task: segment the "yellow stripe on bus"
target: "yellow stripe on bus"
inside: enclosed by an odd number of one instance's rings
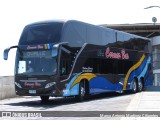
[[[124,81],[123,90],[126,90],[126,88],[129,76],[131,73],[132,72],[139,67],[143,60],[144,60],[145,56],[145,54],[143,54],[141,58],[135,65],[131,67],[127,73]]]
[[[76,84],[78,83],[83,79],[87,79],[89,82],[92,78],[96,77],[96,75],[92,73],[83,73],[85,74],[80,74],[82,75],[78,76],[78,78],[72,83],[71,88]]]

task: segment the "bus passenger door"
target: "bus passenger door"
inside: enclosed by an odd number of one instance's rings
[[[69,75],[71,70],[71,52],[65,48],[62,47],[61,51],[60,60],[60,70],[59,68],[60,72],[59,70],[60,74],[60,79],[62,80],[68,78]]]

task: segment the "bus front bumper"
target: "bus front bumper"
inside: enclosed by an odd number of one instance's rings
[[[16,92],[15,90],[16,94],[16,95],[23,96],[62,96],[62,93],[58,91],[60,90],[52,89],[54,88],[49,88],[45,89],[47,88],[32,89],[21,89],[23,88],[19,89],[21,88],[16,88]]]

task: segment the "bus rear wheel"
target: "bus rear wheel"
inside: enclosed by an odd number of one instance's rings
[[[49,96],[40,96],[42,102],[47,102],[49,100]]]
[[[133,79],[132,86],[132,92],[135,93],[136,93],[138,89],[138,85],[137,84],[136,79]]]
[[[144,91],[143,90],[143,84],[141,80],[140,81],[138,84],[138,92]]]

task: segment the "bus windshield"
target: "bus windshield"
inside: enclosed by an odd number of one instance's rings
[[[35,24],[31,25],[25,27],[20,38],[19,45],[34,45],[39,44],[52,43],[56,43],[60,41],[61,35],[61,31],[63,24],[64,23],[60,23],[54,22],[53,23],[43,24],[37,24],[39,25]]]
[[[17,56],[16,69],[16,74],[25,75],[52,75],[56,74],[57,68],[57,66],[56,57],[54,57],[51,55],[52,51],[50,50],[43,50],[39,51],[25,51],[24,50],[23,55],[22,57],[18,57],[19,55]]]

